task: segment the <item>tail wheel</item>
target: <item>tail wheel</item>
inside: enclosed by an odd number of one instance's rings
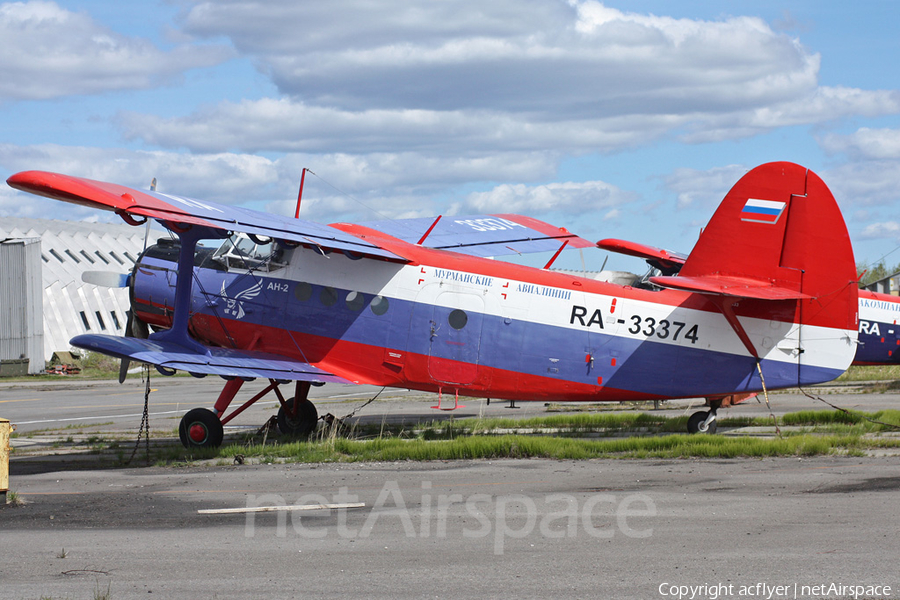
[[[714,419],[707,424],[706,421],[710,413],[703,411],[692,413],[688,421],[687,428],[688,432],[692,434],[697,433],[707,433],[712,434],[716,433],[717,427],[717,421]]]
[[[212,448],[219,447],[223,440],[223,426],[218,417],[210,410],[203,408],[196,408],[187,412],[182,419],[179,426],[179,436],[182,444],[187,448]]]
[[[278,430],[285,435],[298,436],[307,436],[315,430],[318,422],[318,416],[317,411],[313,403],[307,399],[294,400],[293,398],[286,401],[286,405],[294,405],[294,415],[290,416],[284,406],[280,406],[277,416]]]

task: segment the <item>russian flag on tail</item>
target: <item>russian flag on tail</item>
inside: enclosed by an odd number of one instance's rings
[[[757,222],[773,224],[777,222],[785,208],[786,203],[784,202],[749,198],[746,202],[740,214],[741,221]]]

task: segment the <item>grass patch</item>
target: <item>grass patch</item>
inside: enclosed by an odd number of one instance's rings
[[[158,466],[188,466],[199,463],[218,464],[301,462],[306,463],[378,461],[437,461],[512,458],[545,458],[571,460],[598,458],[715,458],[805,456],[836,454],[862,456],[874,450],[900,449],[900,438],[880,435],[900,428],[900,411],[888,410],[871,413],[813,410],[790,413],[778,419],[782,435],[777,438],[725,435],[686,435],[686,416],[668,417],[658,413],[611,413],[548,415],[526,419],[484,418],[438,420],[423,424],[393,425],[386,423],[338,428],[322,427],[311,440],[297,441],[272,433],[265,440],[249,433],[234,439],[239,440],[217,449],[185,449],[176,441],[153,442],[149,462]],[[112,462],[120,467],[131,454],[132,444],[91,434],[75,444],[93,452],[110,455]],[[774,428],[771,417],[719,418],[719,430],[750,426]],[[135,457],[136,465],[146,461],[142,442]],[[71,438],[59,444],[73,444]]]
[[[836,411],[803,411],[786,415],[778,423],[798,427],[777,438],[766,438],[684,434],[686,417],[671,418],[640,414],[585,414],[546,416],[523,420],[501,419],[468,419],[435,422],[413,429],[380,425],[378,434],[368,439],[370,433],[362,429],[339,435],[326,431],[310,441],[279,441],[262,445],[252,437],[217,449],[189,450],[173,446],[156,453],[156,465],[185,466],[200,460],[229,464],[251,459],[257,462],[299,462],[308,463],[386,461],[436,461],[514,458],[546,458],[568,460],[599,458],[721,458],[829,455],[862,455],[873,449],[900,448],[900,439],[867,436],[892,428],[869,421],[865,417],[900,425],[900,411],[880,411],[876,413],[844,413]],[[720,427],[751,426],[773,426],[770,418],[720,419]],[[586,432],[600,432],[606,439],[585,439]],[[551,428],[553,433],[536,435],[532,432]]]
[[[114,425],[114,421],[108,421],[110,422],[105,422],[85,424],[69,424],[62,428],[63,430],[84,429],[106,426]]]
[[[464,435],[482,435],[496,433],[523,434],[538,433],[548,430],[559,436],[570,436],[590,433],[609,434],[647,433],[652,434],[686,432],[687,416],[668,417],[660,414],[636,413],[593,413],[540,416],[526,419],[498,418],[482,419],[476,418],[433,421],[417,425],[413,427],[400,425],[375,425],[355,428],[352,437],[378,436],[423,437],[430,440],[449,439]],[[864,433],[889,430],[892,428],[869,422],[865,417],[900,426],[900,411],[887,410],[874,413],[852,412],[848,413],[831,410],[809,410],[786,414],[778,420],[779,425],[816,427],[830,425],[866,425]],[[772,417],[725,417],[717,419],[719,427],[730,428],[773,425]]]
[[[900,380],[900,365],[881,365],[863,366],[855,365],[850,367],[847,371],[835,380],[837,382],[868,382],[875,381]]]
[[[476,418],[439,420],[417,424],[413,426],[384,424],[355,427],[355,434],[362,436],[370,435],[385,436],[424,435],[430,439],[451,439],[456,436],[465,435],[491,434],[497,432],[526,434],[550,429],[559,434],[651,432],[683,431],[686,426],[687,417],[670,418],[665,416],[642,413],[592,413],[586,414],[547,415],[525,419],[503,418]]]
[[[239,454],[266,462],[284,461],[299,462],[436,461],[514,458],[546,458],[566,460],[578,460],[596,458],[725,458],[791,456],[810,456],[845,452],[850,449],[862,449],[868,446],[859,436],[838,436],[794,435],[778,439],[736,438],[714,435],[685,435],[676,435],[597,440],[515,435],[461,437],[451,440],[397,439],[355,440],[339,439],[332,442],[298,442],[274,446],[253,446],[233,445],[221,448],[217,456],[229,457]]]
[[[94,594],[93,596],[94,600],[110,600],[112,596],[111,595],[111,582],[107,582],[107,586],[104,591],[101,587],[98,580],[95,584]]]
[[[852,434],[878,433],[898,430],[900,426],[900,411],[894,410],[885,410],[869,413],[858,411],[814,410],[808,410],[785,414],[779,421],[779,425],[809,428],[811,431]],[[750,420],[750,424],[759,426],[772,425],[771,418],[758,417]],[[722,426],[728,426],[728,419],[723,419],[718,423]]]

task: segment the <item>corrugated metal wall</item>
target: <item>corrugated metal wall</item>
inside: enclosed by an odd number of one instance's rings
[[[41,373],[44,368],[44,331],[42,301],[42,267],[40,238],[6,239],[0,242],[0,360],[29,358],[28,373]]]
[[[82,283],[83,271],[113,271],[121,273],[129,273],[143,248],[145,228],[120,225],[60,221],[45,219],[3,218],[0,222],[0,239],[8,238],[39,237],[41,242],[38,252],[39,287],[32,297],[43,303],[43,347],[40,352],[39,366],[43,369],[43,361],[49,360],[54,352],[70,350],[69,340],[74,336],[89,332],[123,336],[129,307],[128,289],[123,288],[113,289]],[[7,274],[4,269],[0,274],[0,280],[8,280]]]

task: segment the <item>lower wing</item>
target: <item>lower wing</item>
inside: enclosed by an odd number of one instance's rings
[[[181,370],[197,375],[217,375],[225,377],[259,378],[330,383],[354,383],[349,380],[304,362],[295,360],[279,355],[262,352],[211,347],[207,347],[205,354],[172,342],[133,338],[123,338],[107,335],[87,334],[74,337],[71,341],[73,346],[139,362],[152,364],[164,370]]]

